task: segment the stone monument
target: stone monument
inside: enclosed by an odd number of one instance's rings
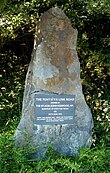
[[[18,146],[25,146],[27,141],[30,146],[37,148],[33,156],[39,158],[44,156],[49,146],[51,146],[56,150],[64,155],[76,155],[81,147],[90,147],[91,145],[93,123],[91,111],[87,105],[83,94],[80,79],[80,65],[77,54],[76,49],[77,34],[77,30],[72,27],[70,21],[64,13],[63,11],[56,7],[50,9],[41,16],[38,31],[39,29],[39,42],[35,43],[31,61],[28,70],[26,78],[25,85],[24,95],[22,109],[22,117],[17,129],[15,133],[15,141]],[[35,37],[35,41],[37,40]]]

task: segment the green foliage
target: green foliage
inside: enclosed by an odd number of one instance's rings
[[[0,157],[1,161],[0,170],[4,173],[35,173],[33,172],[42,173],[65,173],[69,172],[71,173],[75,172],[108,173],[110,172],[109,168],[110,156],[109,148],[110,138],[109,139],[110,128],[110,57],[110,0],[29,0],[0,0],[0,125],[1,135],[0,139],[1,155]],[[33,42],[35,30],[35,27],[42,13],[55,5],[61,8],[71,20],[73,27],[78,28],[78,37],[77,50],[81,65],[81,76],[84,94],[87,102],[90,107],[91,108],[94,120],[93,141],[92,149],[82,149],[78,157],[64,157],[52,149],[47,152],[46,160],[30,160],[27,157],[28,150],[32,151],[34,149],[24,148],[16,148],[14,145],[14,140],[12,136],[20,119],[25,76],[30,59],[33,46]]]
[[[23,74],[25,70],[25,68],[21,66],[21,60],[17,57],[11,53],[9,54],[5,54],[5,55],[1,57],[1,66],[2,64],[0,79],[1,77],[0,84],[0,89],[1,93],[0,96],[1,100],[0,105],[1,116],[0,129],[3,128],[4,125],[6,130],[6,127],[10,121],[10,118],[13,119],[13,121],[18,117],[16,116],[21,114],[21,105],[23,89],[24,79],[24,75],[26,74]]]
[[[29,151],[31,151],[34,149],[30,149],[27,145],[27,148],[19,148],[15,147],[14,142],[12,135],[13,132],[10,132],[2,134],[0,141],[0,147],[1,151],[0,155],[1,159],[0,165],[1,171],[3,173],[42,173],[68,173],[66,172],[75,173],[81,172],[88,173],[99,173],[97,172],[104,173],[109,173],[110,169],[110,164],[109,166],[110,158],[110,150],[105,148],[104,146],[100,148],[90,149],[81,149],[79,156],[75,157],[65,157],[55,151],[51,148],[49,149],[47,153],[46,158],[38,160],[39,159],[29,159],[27,156]]]

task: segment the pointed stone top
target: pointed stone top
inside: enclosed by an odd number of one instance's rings
[[[61,9],[56,6],[57,7],[53,7],[51,8],[47,11],[42,14],[41,19],[42,21],[44,17],[46,20],[46,18],[48,14],[49,18],[57,18],[61,20],[68,20],[70,23],[71,26],[71,23],[67,16],[65,14]]]
[[[73,45],[72,47],[76,47],[77,32],[78,31],[72,28],[71,22],[67,16],[66,16],[62,10],[57,7],[54,7],[50,9],[42,14],[39,25],[40,34],[43,39],[44,40],[48,42],[52,42],[52,41],[61,43],[62,44],[66,44],[66,46]]]
[[[54,7],[48,10],[48,12],[57,17],[65,18],[66,16],[64,12],[59,8],[57,6],[55,7]]]

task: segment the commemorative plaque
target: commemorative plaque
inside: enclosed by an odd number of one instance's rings
[[[55,94],[36,94],[35,97],[35,110],[36,120],[36,124],[42,125],[57,124],[73,124],[74,120],[75,112],[75,96],[73,95]]]

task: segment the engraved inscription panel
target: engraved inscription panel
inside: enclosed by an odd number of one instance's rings
[[[36,124],[42,125],[57,124],[72,124],[74,123],[75,109],[75,95],[56,94],[55,94],[36,94],[35,97],[35,108]]]

